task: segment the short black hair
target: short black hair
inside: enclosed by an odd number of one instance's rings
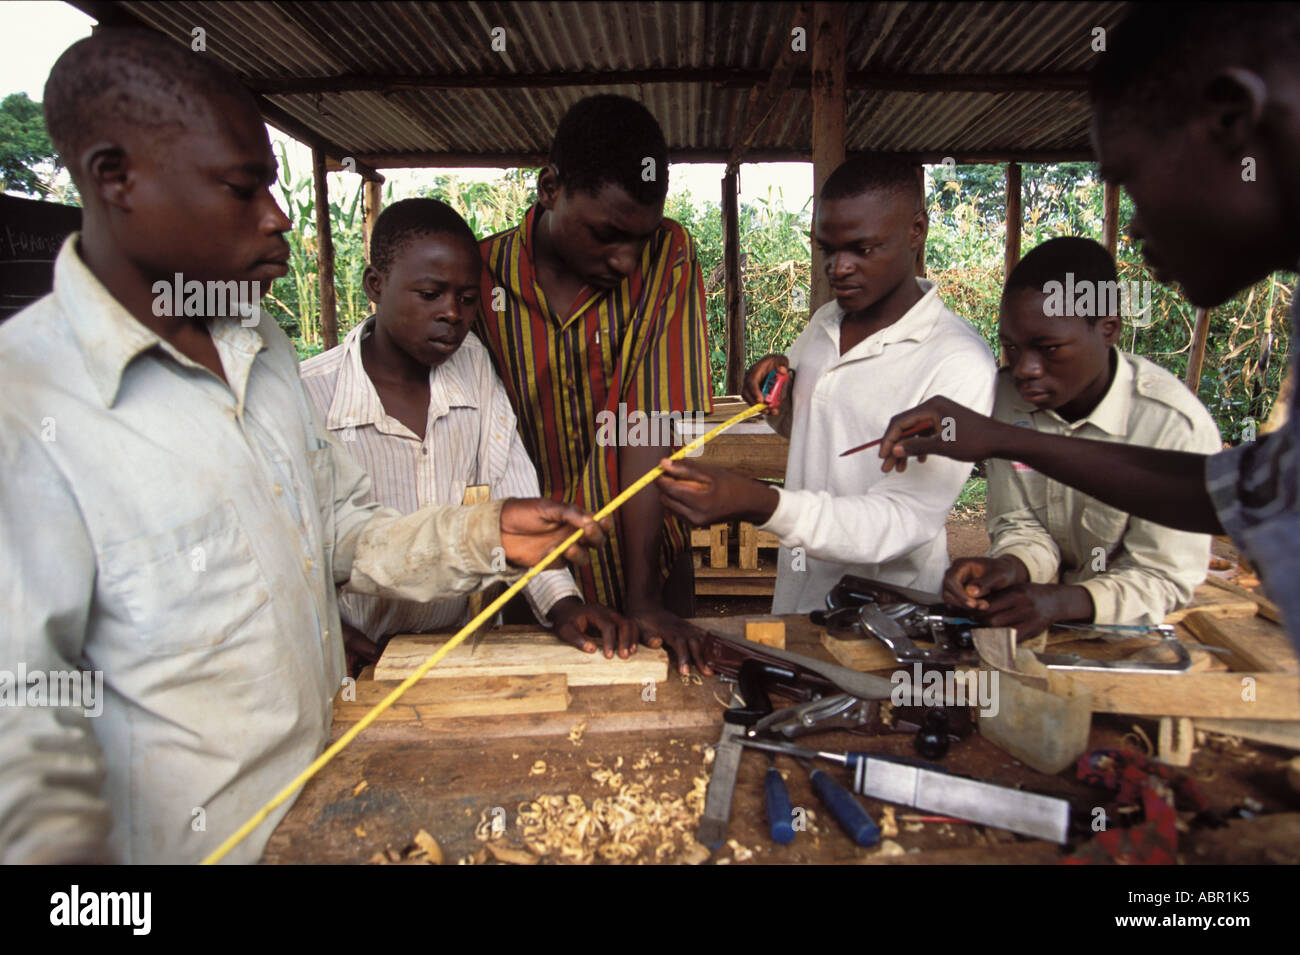
[[[1253,69],[1284,63],[1300,68],[1300,3],[1140,3],[1109,36],[1106,51],[1098,54],[1098,64],[1090,76],[1090,96],[1095,112],[1106,116],[1139,117],[1144,125],[1161,129],[1184,122],[1195,101],[1194,93],[1217,71],[1234,65]]]
[[[835,168],[822,186],[820,199],[824,201],[855,197],[871,191],[883,191],[902,194],[914,198],[918,209],[924,207],[924,198],[918,166],[889,155],[879,154],[864,154],[847,159]]]
[[[215,94],[242,100],[256,112],[256,104],[250,92],[230,73],[218,65],[211,54],[195,54],[181,44],[151,30],[128,28],[101,29],[90,37],[79,40],[62,53],[51,70],[45,86],[43,107],[48,133],[65,166],[76,178],[81,151],[97,139],[120,137],[127,128],[155,132],[192,128],[197,121],[210,115],[207,103]]]
[[[1072,282],[1076,287],[1087,281],[1096,289],[1105,288],[1101,283],[1118,283],[1118,275],[1114,259],[1104,247],[1092,239],[1081,237],[1056,237],[1040,244],[1026,254],[1012,270],[1005,283],[1003,299],[1015,290],[1028,290],[1048,295],[1046,287],[1049,281],[1067,285],[1067,273],[1072,274]],[[1103,315],[1094,312],[1084,316],[1090,324],[1095,324]]]
[[[595,195],[608,183],[621,187],[639,203],[649,205],[663,202],[668,192],[668,150],[662,129],[652,114],[640,103],[625,96],[602,94],[582,99],[567,111],[559,124],[549,152],[548,162],[555,167],[560,185],[569,190]],[[646,159],[653,159],[653,178],[645,179]]]
[[[387,275],[394,261],[408,243],[419,237],[431,235],[448,235],[459,241],[466,242],[477,258],[479,254],[477,237],[467,223],[452,207],[441,201],[430,198],[412,198],[399,201],[383,209],[375,222],[370,245],[370,265],[383,275]]]

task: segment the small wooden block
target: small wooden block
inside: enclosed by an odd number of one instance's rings
[[[527,675],[521,676],[469,677],[418,682],[403,694],[395,704],[378,716],[376,721],[416,723],[431,719],[529,713],[561,712],[567,709],[569,702],[567,682],[563,675]],[[399,685],[399,680],[364,680],[341,690],[334,703],[334,720],[347,723],[355,722]],[[355,691],[355,700],[343,699],[349,688]]]
[[[786,646],[786,630],[784,621],[775,617],[747,619],[745,626],[745,638],[750,641],[778,649],[784,650]]]
[[[725,568],[727,564],[727,553],[728,525],[723,523],[711,525],[709,529],[710,535],[710,566],[714,568]]]
[[[1163,717],[1159,720],[1157,750],[1157,759],[1165,764],[1178,767],[1190,767],[1195,737],[1193,721],[1185,717]]]
[[[757,529],[753,523],[741,521],[739,525],[739,552],[738,557],[740,569],[757,570],[758,561]]]
[[[875,639],[840,639],[824,631],[821,636],[821,643],[839,664],[853,670],[870,671],[897,668],[899,664],[892,651]]]

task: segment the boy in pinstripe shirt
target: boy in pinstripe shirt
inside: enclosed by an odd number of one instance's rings
[[[484,347],[469,330],[478,313],[480,265],[476,237],[454,209],[433,199],[407,199],[386,208],[377,220],[363,283],[376,314],[352,330],[338,347],[302,363],[301,372],[308,395],[326,427],[372,477],[372,495],[383,504],[407,512],[432,504],[459,504],[468,485],[488,484],[493,498],[538,496],[537,474],[520,440],[512,408]],[[557,637],[590,654],[601,643],[607,657],[635,652],[634,633],[623,618],[602,606],[585,603],[567,569],[542,573],[523,591],[538,619],[554,627]],[[467,620],[465,596],[425,604],[346,593],[339,596],[351,668],[376,658],[388,636],[401,632],[425,632],[455,626]]]

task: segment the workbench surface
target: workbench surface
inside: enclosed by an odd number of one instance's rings
[[[363,863],[387,849],[403,851],[421,828],[435,836],[449,864],[483,848],[473,833],[485,810],[505,809],[507,846],[523,845],[515,820],[519,804],[543,794],[577,794],[587,802],[613,792],[592,778],[596,763],[612,769],[620,756],[626,782],[647,781],[652,792],[685,796],[697,776],[707,775],[704,752],[717,741],[729,688],[715,677],[684,683],[674,671],[648,701],[641,686],[570,688],[572,702],[566,712],[374,724],[311,780],[269,840],[263,859],[267,863]],[[717,851],[712,860],[740,863],[1035,864],[1055,862],[1069,853],[1064,847],[970,824],[901,823],[895,841],[905,852],[899,856],[855,847],[820,804],[799,764],[780,756],[793,804],[813,810],[815,823],[786,847],[772,844],[765,824],[762,780],[768,764],[765,754],[747,749],[740,765],[728,836],[736,842]],[[1300,802],[1284,781],[1281,767],[1292,754],[1278,748],[1211,737],[1195,751],[1190,769],[1214,810],[1225,812],[1250,797],[1262,805],[1262,814],[1215,829],[1180,834],[1180,861],[1199,863],[1300,862]],[[1112,795],[1076,782],[1070,769],[1056,776],[1039,775],[974,733],[952,746],[942,765],[950,770],[1103,806]],[[827,749],[859,749],[914,757],[910,733],[893,733],[872,737],[836,732],[800,740]],[[1136,722],[1155,740],[1154,720],[1095,714],[1090,747],[1117,748]],[[830,661],[816,630],[804,616],[786,616],[787,650]],[[696,624],[724,635],[743,635],[744,617],[697,618]],[[871,816],[879,821],[884,803],[860,796]],[[570,741],[570,729],[586,722],[578,743]],[[539,759],[547,764],[544,774],[529,775]],[[847,784],[847,772],[821,765]],[[335,723],[335,737],[348,725]],[[286,779],[300,767],[285,767]]]

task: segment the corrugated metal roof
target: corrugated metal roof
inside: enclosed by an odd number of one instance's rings
[[[557,122],[570,104],[598,89],[637,97],[658,117],[673,152],[694,157],[727,153],[737,135],[751,86],[771,69],[788,38],[796,3],[236,2],[81,2],[91,14],[128,15],[188,44],[194,27],[204,27],[208,49],[292,120],[348,155],[467,154],[495,156],[544,154]],[[846,66],[850,74],[1077,75],[1092,67],[1092,29],[1118,23],[1124,3],[909,3],[848,4]],[[1087,152],[1087,96],[1074,89],[925,91],[850,87],[847,94],[847,149],[963,155],[1059,151]],[[811,148],[811,103],[804,67],[803,87],[785,93],[752,148],[761,155],[807,155]],[[332,78],[410,79],[476,83],[473,88],[402,88],[320,91]],[[598,84],[559,85],[549,78],[568,73],[605,73]],[[492,30],[505,29],[506,50],[492,50]],[[281,91],[289,80],[312,87],[311,91]],[[545,74],[538,86],[525,85],[532,74]]]

